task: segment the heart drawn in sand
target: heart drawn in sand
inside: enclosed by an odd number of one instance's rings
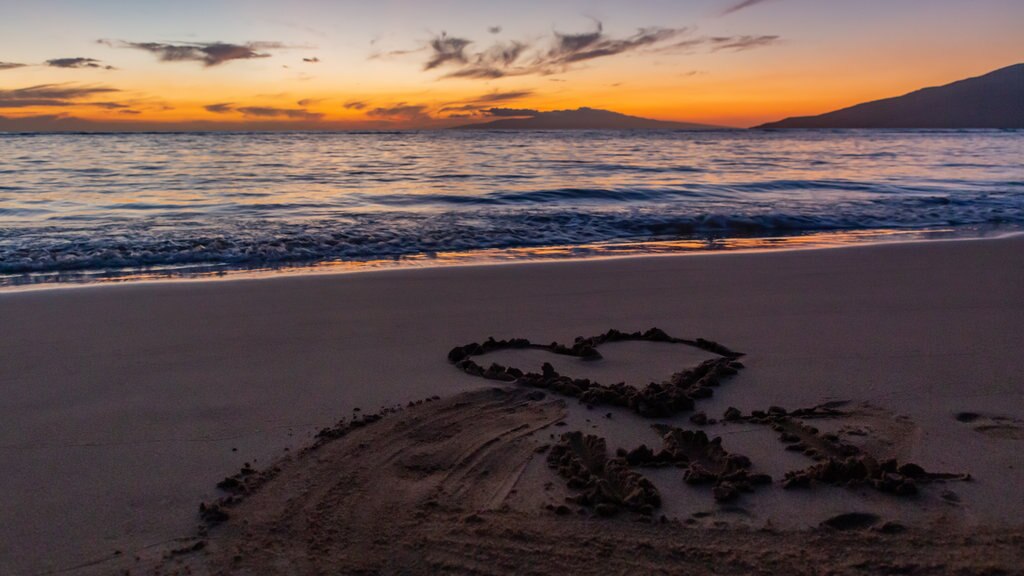
[[[652,328],[643,332],[624,332],[612,329],[603,334],[590,337],[578,337],[570,347],[553,341],[549,344],[535,344],[526,339],[497,340],[490,338],[484,342],[456,347],[449,352],[448,359],[466,373],[474,376],[545,389],[567,396],[574,397],[591,406],[604,405],[626,407],[645,417],[663,417],[694,409],[696,400],[710,397],[723,380],[736,374],[744,365],[737,360],[744,355],[715,342],[700,338],[691,340],[673,337],[658,328]],[[674,373],[665,381],[649,383],[642,388],[624,383],[604,384],[588,379],[559,374],[550,363],[544,363],[540,374],[494,363],[485,368],[475,361],[475,357],[500,350],[517,349],[537,349],[560,355],[577,357],[586,360],[598,360],[603,357],[598,350],[601,344],[626,341],[646,341],[686,345],[714,353],[718,356]]]

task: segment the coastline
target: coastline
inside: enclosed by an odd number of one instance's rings
[[[614,328],[643,330],[655,325],[679,336],[712,338],[747,353],[745,372],[701,408],[719,417],[729,405],[747,411],[775,404],[800,407],[837,399],[868,403],[909,422],[897,448],[929,469],[969,471],[977,480],[953,487],[960,501],[894,506],[890,500],[819,491],[795,504],[778,491],[757,494],[746,507],[758,526],[767,520],[788,529],[805,529],[850,506],[876,510],[912,526],[1018,527],[1024,501],[1011,489],[1024,481],[1018,458],[1024,424],[1020,347],[1024,340],[1024,237],[1008,238],[857,245],[849,249],[714,253],[716,258],[629,257],[493,266],[457,266],[347,274],[286,275],[260,280],[139,282],[77,289],[15,290],[0,295],[0,320],[9,328],[0,337],[0,362],[5,389],[0,414],[9,423],[0,440],[1,465],[14,472],[1,480],[0,491],[13,497],[4,509],[0,572],[37,573],[125,555],[184,535],[194,527],[196,503],[216,496],[215,482],[249,462],[258,467],[308,443],[315,431],[358,409],[371,410],[435,395],[448,396],[488,385],[455,370],[444,359],[449,348],[492,336],[564,341]],[[646,426],[623,415],[601,420],[570,399],[568,425],[600,431],[615,447],[650,437]],[[606,367],[627,379],[654,378],[677,359],[641,346]],[[719,431],[757,461],[770,440],[726,428]],[[692,509],[666,504],[667,514],[685,517]],[[965,424],[954,417],[965,411],[983,420]],[[669,495],[670,478],[654,479]]]
[[[563,263],[643,258],[732,254],[750,254],[789,251],[816,250],[911,243],[1002,239],[1024,234],[1024,230],[1014,228],[985,230],[954,228],[921,229],[873,229],[842,231],[820,231],[799,235],[735,237],[654,241],[623,241],[578,245],[526,247],[436,253],[429,256],[422,254],[375,260],[330,261],[317,263],[255,267],[237,267],[217,268],[220,264],[144,269],[134,272],[126,270],[96,271],[92,270],[0,275],[0,294],[23,291],[149,283],[260,280],[288,277],[316,276],[440,268],[481,267],[500,265]],[[37,279],[47,274],[56,280]]]

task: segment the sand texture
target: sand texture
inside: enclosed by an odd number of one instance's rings
[[[159,283],[2,293],[0,304],[0,574],[206,571],[256,573],[277,561],[327,573],[374,572],[613,572],[826,573],[1020,573],[1024,508],[1024,237],[1006,239],[883,245],[840,249],[451,268],[212,282]],[[590,340],[611,330],[644,335],[652,326],[681,341],[656,338]],[[529,340],[530,346],[491,347],[457,358],[453,349],[493,341]],[[203,542],[201,551],[170,554]]]

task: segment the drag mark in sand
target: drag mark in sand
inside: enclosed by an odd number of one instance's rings
[[[902,496],[917,495],[919,483],[949,480],[970,481],[970,474],[932,473],[913,463],[899,463],[895,458],[881,459],[852,444],[845,442],[836,433],[825,433],[801,419],[845,418],[851,413],[835,409],[835,403],[789,412],[780,407],[772,407],[765,411],[756,411],[745,417],[732,407],[726,412],[726,421],[742,421],[769,426],[778,433],[787,450],[799,452],[816,462],[806,469],[787,472],[783,481],[783,488],[807,487],[814,483],[853,487],[864,485],[880,491]]]
[[[1024,438],[1024,422],[1008,416],[990,415],[971,412],[961,412],[954,415],[957,421],[971,426],[973,430],[992,438],[1020,440]]]

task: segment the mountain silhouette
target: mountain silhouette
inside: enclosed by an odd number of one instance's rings
[[[816,116],[794,117],[756,127],[777,129],[794,128],[940,128],[954,129],[967,128],[1024,128],[1024,63],[1003,68],[978,77],[966,79],[942,86],[921,89],[902,96],[869,102]]]
[[[487,122],[457,126],[453,129],[498,130],[708,130],[723,129],[723,127],[704,124],[663,121],[627,115],[605,110],[582,107],[575,110],[563,110],[543,112],[532,110],[492,109],[487,112],[495,116],[513,116]]]

